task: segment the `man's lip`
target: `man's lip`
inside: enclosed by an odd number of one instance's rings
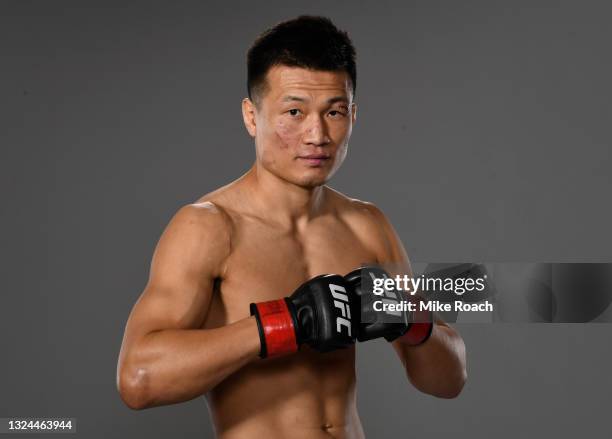
[[[328,159],[331,157],[327,155],[312,154],[314,155],[310,155],[298,156],[298,158],[307,159],[314,159],[319,160]]]

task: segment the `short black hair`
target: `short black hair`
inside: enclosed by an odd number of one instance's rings
[[[248,51],[247,58],[247,92],[250,99],[256,99],[262,95],[266,85],[266,75],[270,68],[279,65],[326,71],[344,71],[350,76],[354,96],[356,89],[356,54],[355,49],[347,33],[338,29],[328,17],[303,15],[293,19],[282,22],[267,30],[258,37]]]

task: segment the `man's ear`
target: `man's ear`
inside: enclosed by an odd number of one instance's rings
[[[351,113],[352,123],[354,124],[356,120],[357,116],[357,105],[356,103],[352,103],[350,109],[351,107]]]
[[[246,128],[251,137],[255,137],[256,133],[256,108],[254,103],[248,98],[244,98],[242,102],[242,110],[243,120]]]

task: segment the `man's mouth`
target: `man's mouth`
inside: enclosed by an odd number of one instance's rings
[[[299,156],[297,158],[305,163],[310,166],[317,167],[315,166],[320,166],[325,163],[330,159],[330,156],[325,154],[311,154],[307,155]]]

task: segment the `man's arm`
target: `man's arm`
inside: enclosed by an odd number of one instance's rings
[[[159,241],[152,261],[149,281],[131,313],[126,328],[118,363],[117,384],[121,397],[130,408],[138,409],[190,400],[208,391],[229,375],[258,357],[260,343],[256,320],[250,317],[216,329],[200,329],[209,308],[215,279],[222,277],[225,263],[230,251],[231,225],[225,213],[211,203],[200,203],[183,207],[170,222]]]
[[[444,398],[453,398],[459,395],[467,379],[465,345],[458,332],[439,319],[436,319],[431,336],[425,343],[417,346],[410,346],[397,340],[392,343],[405,368],[408,378],[415,387],[425,393]],[[369,209],[382,230],[382,244],[379,248],[378,263],[397,267],[398,274],[406,274],[412,277],[412,272],[407,254],[396,232],[384,214],[373,205],[369,205]]]

